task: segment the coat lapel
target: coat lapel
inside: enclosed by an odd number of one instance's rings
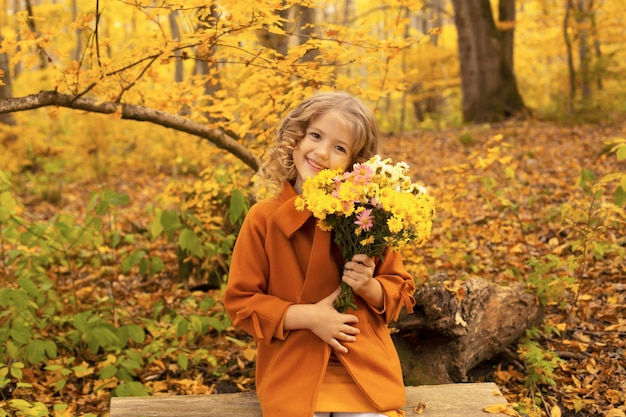
[[[312,245],[301,294],[298,301],[302,303],[312,303],[316,302],[332,293],[339,285],[339,272],[331,251],[331,233],[315,227]],[[287,237],[291,238],[295,232],[301,228],[313,214],[308,210],[299,211],[295,209],[295,199],[299,196],[290,185],[286,184],[280,195],[284,201],[274,214],[277,226]]]
[[[277,227],[288,237],[291,238],[294,233],[303,226],[306,221],[312,216],[312,213],[306,209],[301,211],[295,210],[295,201],[298,195],[290,184],[286,183],[280,194],[280,196],[284,201],[278,208],[274,214]]]
[[[331,253],[331,233],[320,229],[316,226],[313,240],[313,244],[309,260],[301,297],[302,302],[314,303],[331,294],[339,285],[339,272],[337,266]]]

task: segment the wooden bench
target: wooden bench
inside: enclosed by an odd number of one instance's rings
[[[110,405],[110,417],[250,417],[262,417],[255,393],[234,393],[231,394],[164,396],[138,397],[112,397]],[[493,415],[483,410],[488,407],[492,409],[508,405],[495,383],[460,383],[454,384],[419,386],[406,386],[407,402],[404,409],[406,416],[441,417],[475,417]]]

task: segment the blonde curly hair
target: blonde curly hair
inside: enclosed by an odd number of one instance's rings
[[[270,198],[278,194],[286,181],[294,183],[297,176],[293,158],[293,151],[304,137],[307,129],[311,121],[323,114],[330,112],[339,112],[351,127],[354,133],[354,144],[350,167],[355,163],[367,161],[378,152],[379,130],[376,120],[372,111],[368,108],[357,98],[345,92],[322,92],[305,99],[284,118],[279,126],[276,137],[271,147],[267,150],[262,163],[255,177],[255,188],[254,193],[256,199]]]

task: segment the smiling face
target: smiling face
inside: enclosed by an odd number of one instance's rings
[[[294,164],[297,171],[297,175],[294,187],[298,193],[302,193],[302,185],[307,178],[315,175],[324,169],[346,169],[353,163],[352,159],[354,142],[354,135],[352,127],[344,120],[339,112],[327,112],[312,120],[307,129],[304,136],[293,151]]]

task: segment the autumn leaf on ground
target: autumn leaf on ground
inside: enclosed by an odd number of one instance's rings
[[[495,405],[488,406],[483,409],[485,412],[493,414],[503,414],[508,415],[514,417],[519,417],[519,413],[513,409],[511,405],[509,404],[493,404]]]
[[[550,416],[553,417],[561,417],[562,415],[562,413],[560,408],[558,405],[554,405],[551,410],[550,412]]]
[[[413,408],[413,413],[416,414],[423,414],[426,408],[426,404],[422,401],[421,400],[418,404],[418,405]]]

